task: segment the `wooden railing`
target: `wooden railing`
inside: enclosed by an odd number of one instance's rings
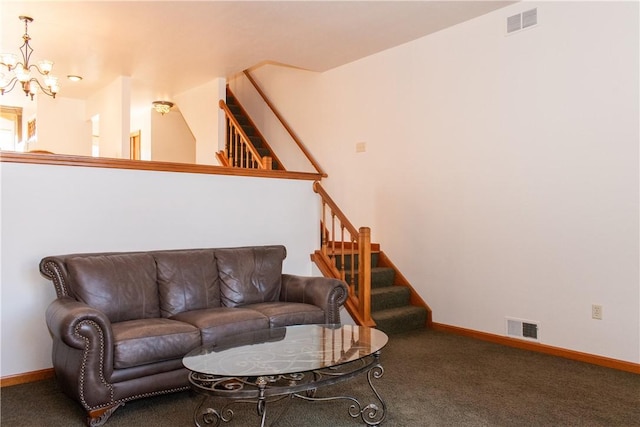
[[[248,70],[244,70],[244,74],[256,90],[266,104],[288,133],[316,170],[323,178],[328,176],[317,161],[288,124],[286,121],[266,95],[255,80],[251,75]]]
[[[253,145],[243,129],[224,101],[220,99],[219,104],[220,108],[224,111],[226,119],[226,130],[225,151],[217,153],[218,158],[224,166],[228,166],[249,169],[259,169],[272,170],[272,158],[269,156],[262,157]]]
[[[320,195],[322,202],[320,233],[321,233],[321,246],[311,257],[324,275],[344,280],[349,288],[349,295],[345,305],[350,314],[358,324],[368,326],[376,326],[371,316],[371,236],[369,227],[355,228],[323,188],[317,180],[313,186],[314,191]]]

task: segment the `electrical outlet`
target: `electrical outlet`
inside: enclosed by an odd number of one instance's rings
[[[358,153],[367,151],[366,150],[366,143],[364,142],[357,142],[356,145],[356,152]]]
[[[593,319],[602,320],[603,316],[603,309],[602,305],[593,304],[592,307],[592,317]]]

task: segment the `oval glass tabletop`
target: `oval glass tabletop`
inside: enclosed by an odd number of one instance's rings
[[[386,345],[388,338],[385,333],[376,329],[354,325],[298,325],[279,328],[275,328],[236,335],[232,337],[228,337],[213,345],[205,345],[190,352],[183,359],[184,366],[191,371],[209,375],[239,377],[250,376],[263,376],[299,373],[336,366],[366,357],[380,350]]]

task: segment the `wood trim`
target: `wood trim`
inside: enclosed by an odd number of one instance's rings
[[[8,376],[0,378],[0,388],[43,380],[53,378],[55,375],[53,368],[48,368],[46,369]]]
[[[394,285],[407,287],[410,291],[410,303],[415,306],[424,307],[427,311],[426,328],[432,328],[432,311],[428,304],[423,299],[406,278],[394,264],[390,260],[383,251],[380,251],[378,261],[378,266],[392,268],[395,273],[395,278]]]
[[[431,327],[435,330],[451,333],[503,345],[555,356],[623,371],[640,374],[640,364],[605,357],[551,346],[488,333],[468,329],[434,322]]]
[[[318,173],[323,177],[328,177],[327,173],[322,168],[306,147],[270,101],[266,95],[261,89],[253,77],[250,75],[249,70],[242,71],[267,105],[278,119],[285,129],[296,143],[298,146],[315,168]]]
[[[56,165],[138,170],[205,174],[287,179],[309,180],[316,181],[321,178],[320,174],[304,172],[291,172],[275,170],[265,170],[230,168],[221,166],[151,161],[139,161],[127,159],[105,158],[98,158],[82,156],[54,154],[3,152],[0,155],[0,162]]]

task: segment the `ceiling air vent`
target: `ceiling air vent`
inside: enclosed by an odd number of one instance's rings
[[[539,322],[530,321],[510,318],[506,318],[507,322],[507,336],[522,339],[530,340],[535,341],[539,341]]]

